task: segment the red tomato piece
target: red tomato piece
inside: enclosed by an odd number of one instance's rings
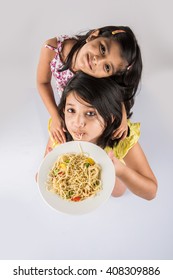
[[[73,198],[70,200],[74,201],[78,201],[82,198],[79,196]]]

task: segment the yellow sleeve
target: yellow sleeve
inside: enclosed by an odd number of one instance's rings
[[[60,144],[52,138],[50,131],[50,126],[52,121],[51,117],[48,122],[48,130],[50,138],[52,142],[52,148],[54,148]]]
[[[138,142],[140,135],[140,123],[131,123],[128,119],[128,125],[130,129],[130,135],[123,140],[122,140],[116,145],[112,148],[108,146],[106,146],[104,150],[108,153],[112,149],[115,156],[115,157],[121,160],[125,157],[129,150]]]

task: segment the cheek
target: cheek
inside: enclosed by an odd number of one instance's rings
[[[73,118],[68,117],[70,116],[65,115],[65,124],[67,128],[68,129],[71,123],[72,119]]]
[[[104,119],[100,116],[99,116],[97,120],[99,125],[102,130],[104,130],[106,126]]]
[[[105,129],[104,121],[101,119],[97,119],[96,121],[92,123],[93,127],[94,130],[95,128],[95,132],[97,129],[97,133],[99,131],[102,133]]]

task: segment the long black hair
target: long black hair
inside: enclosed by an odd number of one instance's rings
[[[69,94],[73,92],[75,95],[80,97],[81,99],[90,104],[96,109],[99,115],[104,119],[105,125],[105,129],[103,133],[99,138],[97,144],[98,145],[103,148],[108,145],[112,147],[116,141],[111,139],[113,132],[120,126],[122,119],[122,88],[118,85],[110,78],[102,78],[98,79],[81,72],[78,72],[68,83],[63,91],[61,99],[58,108],[59,114],[64,121],[64,111],[66,103],[66,99]],[[67,131],[66,135],[67,141],[73,140],[71,136]],[[126,113],[129,114],[129,112]]]
[[[128,66],[125,68],[119,71],[111,77],[119,84],[124,87],[123,98],[126,107],[126,102],[130,104],[128,106],[133,106],[134,102],[133,98],[136,93],[141,79],[142,67],[142,61],[140,48],[133,32],[128,26],[106,26],[98,29],[99,31],[99,37],[103,37],[110,38],[115,41],[119,44],[122,58],[128,62]],[[92,33],[95,30],[93,29],[82,35],[76,35],[77,40],[66,59],[65,63],[63,67],[60,71],[63,71],[71,67],[72,60],[74,53],[79,51],[86,42],[86,40]],[[119,31],[125,31],[123,32],[118,32]],[[115,31],[117,30],[117,34]]]

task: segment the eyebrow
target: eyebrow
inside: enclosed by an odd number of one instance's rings
[[[70,103],[66,103],[66,106],[76,106],[74,104]],[[93,108],[95,107],[91,105],[87,105],[83,104],[85,106],[89,108]],[[82,104],[82,103],[81,102],[81,104]]]
[[[113,74],[117,73],[116,72],[113,64],[112,63],[111,61],[110,65],[111,63],[112,73]],[[108,51],[108,55],[110,53],[110,49],[109,46],[105,40],[105,44]]]

